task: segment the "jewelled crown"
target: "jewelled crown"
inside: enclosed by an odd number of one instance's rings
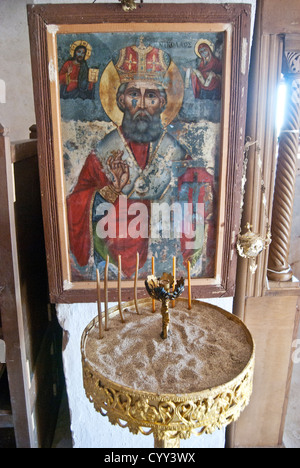
[[[119,75],[121,83],[125,83],[136,80],[150,80],[158,84],[163,85],[165,76],[170,63],[170,57],[163,50],[150,46],[146,46],[143,42],[144,37],[140,37],[140,42],[138,46],[132,45],[120,50],[118,58],[115,67]]]

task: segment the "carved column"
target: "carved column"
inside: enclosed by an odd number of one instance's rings
[[[290,242],[296,171],[297,156],[299,149],[300,105],[300,46],[289,50],[289,41],[286,37],[285,61],[286,65],[286,73],[284,69],[284,76],[287,86],[287,98],[284,122],[280,136],[279,142],[275,189],[274,195],[272,223],[271,229],[272,233],[272,241],[269,252],[268,273],[268,279],[275,281],[289,281],[293,274],[290,266],[288,262]]]

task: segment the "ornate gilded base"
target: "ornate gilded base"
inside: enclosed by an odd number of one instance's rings
[[[243,327],[252,350],[251,358],[243,371],[232,380],[222,385],[195,393],[181,394],[160,394],[142,391],[120,385],[108,379],[91,366],[85,356],[85,342],[90,331],[96,324],[96,319],[90,323],[83,333],[81,345],[84,385],[87,397],[93,403],[96,410],[108,418],[111,423],[128,429],[135,434],[141,433],[145,435],[153,434],[155,442],[155,447],[179,447],[180,439],[186,439],[193,435],[200,435],[204,433],[211,433],[235,421],[248,403],[252,392],[252,384],[254,364],[254,344],[250,333],[240,320],[233,315],[231,319]],[[141,299],[142,304],[148,303],[151,307],[151,299]],[[133,302],[124,304],[124,308],[132,306]],[[116,313],[117,307],[110,309],[110,313]],[[179,299],[179,301],[186,301],[186,299]]]

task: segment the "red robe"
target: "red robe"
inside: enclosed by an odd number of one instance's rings
[[[221,88],[221,81],[218,77],[213,77],[209,85],[205,86],[201,83],[199,79],[195,73],[192,73],[191,78],[192,86],[194,93],[195,98],[199,98],[202,88],[203,90],[212,91],[217,89],[220,90]],[[210,71],[212,71],[216,74],[220,74],[222,70],[222,65],[219,59],[212,56],[210,61],[206,65],[202,60],[200,63],[198,69],[202,74],[204,79],[206,80]]]
[[[104,172],[100,161],[94,152],[91,152],[86,160],[79,176],[78,181],[73,191],[67,198],[67,209],[69,232],[70,249],[76,258],[79,265],[84,267],[88,263],[92,249],[93,236],[92,231],[92,210],[95,193],[110,183]],[[119,238],[117,233],[117,237],[112,239],[107,238],[105,242],[112,260],[117,261],[118,255],[122,255],[122,269],[127,277],[131,277],[135,271],[136,263],[136,253],[139,252],[140,266],[141,269],[147,260],[148,250],[148,238]],[[205,169],[199,168],[192,168],[186,170],[184,174],[178,179],[178,191],[186,183],[205,182],[213,186],[213,178]],[[134,143],[130,145],[135,157],[141,168],[145,167],[147,163],[149,145],[139,144]],[[183,235],[181,239],[181,248],[184,261],[185,263],[194,252],[186,249],[185,245],[187,241],[191,241]],[[121,225],[123,216],[127,216],[127,223],[130,223],[130,217],[125,214],[119,212],[119,197],[114,204],[117,218],[117,226]],[[205,199],[205,188],[203,184],[199,191],[198,199],[198,203],[204,203]],[[139,200],[139,203],[144,203],[147,208],[147,212],[150,213],[150,200]],[[193,200],[193,189],[191,188],[188,198],[190,202]],[[136,203],[136,199],[131,200],[127,199],[127,210],[131,203]],[[209,236],[213,234],[213,225],[209,230]],[[213,269],[210,275],[213,276]]]
[[[100,161],[94,152],[91,152],[85,162],[78,179],[76,186],[71,194],[67,197],[67,207],[70,248],[80,266],[87,265],[92,249],[92,237],[91,214],[95,193],[110,183],[104,172]],[[136,265],[136,253],[139,252],[140,262],[141,267],[146,262],[148,250],[148,239],[139,237],[134,239],[117,237],[112,239],[107,239],[106,244],[112,258],[116,260],[118,255],[122,255],[122,268],[125,274],[129,277],[134,273]],[[130,146],[135,152],[136,158],[142,169],[146,166],[147,162],[149,145],[134,144]],[[119,211],[119,197],[114,204],[117,218],[117,226],[122,225],[122,217],[127,218],[127,222],[130,223],[130,216]],[[149,214],[150,200],[140,201],[145,204]],[[136,200],[127,199],[127,210],[131,203],[135,203]]]
[[[61,85],[67,85],[66,91],[71,92],[78,88],[78,82],[80,69],[81,65],[74,62],[74,60],[69,60],[64,63],[59,73],[59,80]],[[88,85],[88,90],[92,90],[93,88],[93,83],[90,82]],[[71,73],[69,73],[69,68],[71,68]]]
[[[188,201],[192,203],[193,197],[193,189],[192,184],[196,182],[199,184],[199,191],[197,199],[198,204],[204,203],[204,216],[208,231],[207,234],[207,256],[210,261],[206,268],[205,277],[214,277],[214,261],[215,239],[215,226],[214,221],[211,215],[212,215],[213,206],[211,205],[208,210],[207,203],[212,205],[212,200],[207,200],[207,194],[205,185],[208,184],[211,189],[211,194],[213,197],[213,176],[208,173],[204,168],[189,168],[178,180],[178,192],[180,193],[183,184],[191,184],[188,195]],[[181,246],[181,250],[185,265],[192,255],[193,255],[194,251],[186,249],[186,243],[191,240],[187,238],[182,229]]]

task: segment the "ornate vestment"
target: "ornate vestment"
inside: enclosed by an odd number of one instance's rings
[[[136,253],[139,252],[141,270],[150,272],[147,262],[154,254],[162,265],[174,255],[181,255],[178,264],[185,265],[187,260],[196,254],[188,248],[185,233],[178,239],[164,239],[159,241],[151,238],[151,212],[155,204],[190,203],[204,204],[204,217],[203,221],[206,225],[206,262],[204,268],[205,275],[213,276],[214,224],[212,217],[213,209],[212,205],[213,177],[202,167],[195,166],[181,145],[165,131],[157,141],[147,144],[139,144],[126,141],[119,127],[107,135],[88,156],[79,176],[78,181],[72,193],[68,196],[67,201],[70,248],[79,267],[87,264],[92,254],[97,266],[109,253],[111,263],[117,263],[118,255],[122,255],[122,269],[127,278],[131,277],[135,271]],[[107,162],[113,151],[123,151],[122,161],[126,162],[129,168],[129,181],[122,191],[121,198],[112,188],[112,176]],[[112,212],[116,219],[117,228],[115,235],[102,239],[97,236],[97,224],[103,217],[103,204],[114,206]],[[129,231],[138,213],[139,222],[149,227],[146,233],[139,225],[131,236]],[[145,210],[138,210],[138,204],[143,204]],[[173,250],[166,252],[166,248]]]

